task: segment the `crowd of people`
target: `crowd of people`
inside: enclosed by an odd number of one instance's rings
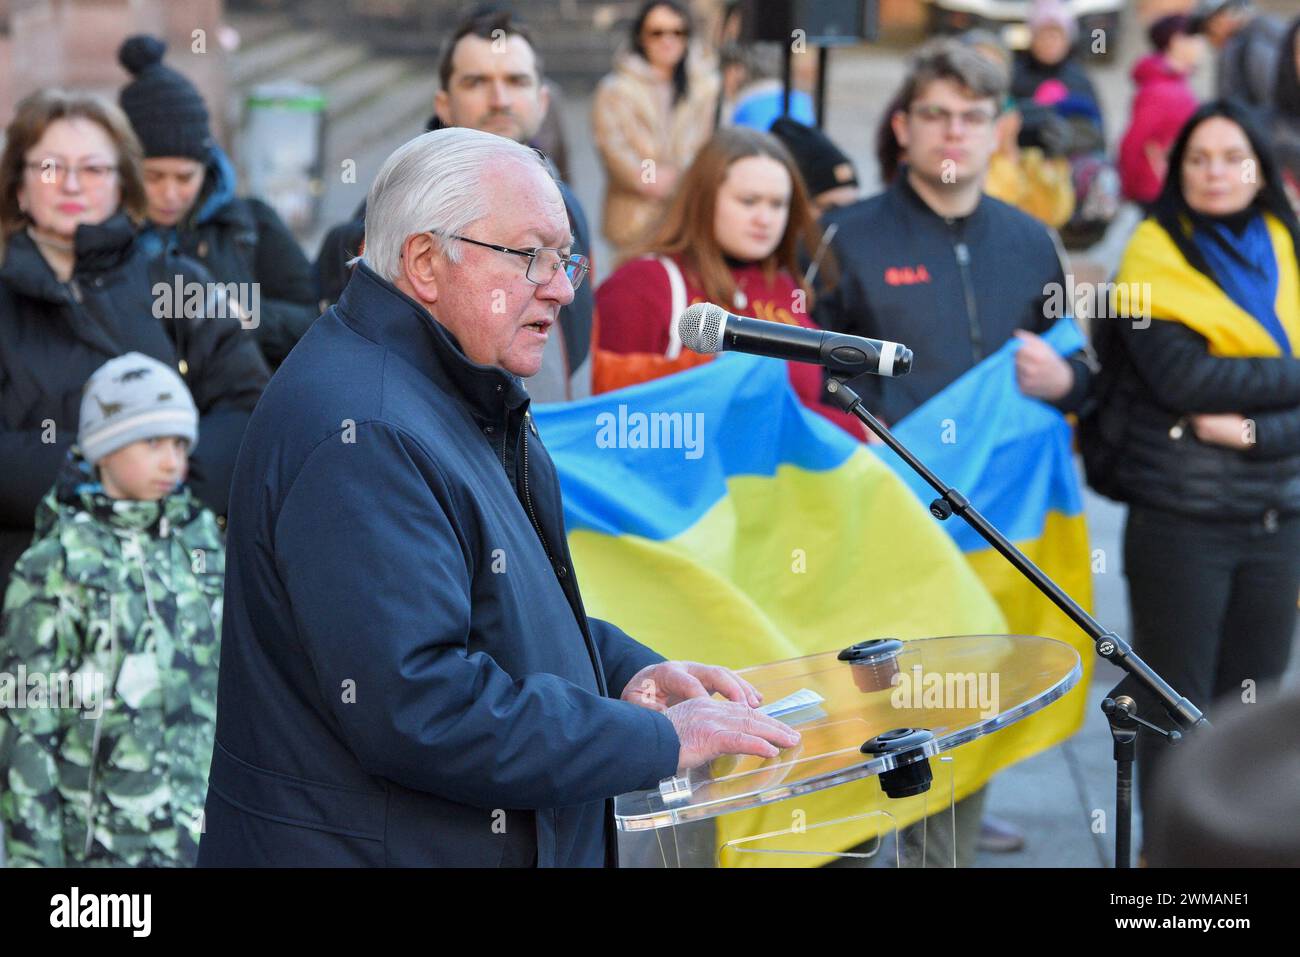
[[[571,237],[554,248],[516,249],[461,232],[445,239],[521,259],[520,269],[563,271],[574,290],[550,328],[540,371],[525,383],[531,402],[562,402],[674,374],[710,360],[682,348],[674,320],[690,303],[712,301],[740,315],[924,346],[924,360],[908,378],[853,383],[883,421],[895,424],[1013,338],[1020,391],[1077,418],[1089,483],[1129,507],[1123,542],[1136,650],[1182,693],[1212,711],[1229,708],[1245,682],[1275,681],[1289,664],[1300,570],[1300,17],[1288,25],[1232,0],[1149,24],[1150,53],[1135,64],[1132,115],[1120,143],[1111,144],[1073,15],[1061,0],[1032,3],[1028,49],[1015,52],[984,30],[926,43],[880,117],[875,141],[884,190],[863,198],[856,165],[817,125],[805,90],[784,114],[770,61],[740,45],[730,16],[708,44],[679,0],[647,0],[592,102],[592,132],[606,180],[600,227],[614,261],[593,265],[593,221],[565,182],[554,89],[526,26],[506,11],[476,11],[448,36],[428,129],[471,128],[541,149],[558,184]],[[0,157],[0,576],[6,587],[0,633],[0,673],[98,671],[114,704],[92,723],[52,709],[0,709],[0,814],[9,864],[185,865],[194,863],[213,739],[225,565],[223,537],[243,430],[269,378],[348,285],[366,248],[367,206],[329,231],[313,264],[267,202],[239,195],[232,162],[212,136],[206,103],[151,36],[126,41],[118,57],[130,77],[115,104],[90,93],[44,89],[19,102]],[[1124,200],[1143,210],[1114,280],[1151,289],[1147,314],[1091,316],[1089,349],[1061,357],[1041,337],[1057,321],[1046,301],[1069,283],[1071,252],[1106,233]],[[959,802],[956,853],[964,865],[983,847],[1017,847],[1015,831],[983,816],[983,791]],[[863,441],[873,439],[832,404],[818,368],[790,363],[790,382],[803,404]],[[1148,820],[1161,814],[1154,786],[1164,749],[1141,738],[1139,793]],[[1216,98],[1201,104],[1189,81],[1208,43],[1218,50]]]

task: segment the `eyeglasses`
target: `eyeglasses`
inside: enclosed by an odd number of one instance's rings
[[[689,35],[689,31],[682,29],[654,29],[645,31],[646,38],[654,40],[661,39],[669,37],[677,39],[686,39]]]
[[[557,270],[563,269],[567,279],[575,290],[580,286],[590,270],[591,264],[588,258],[579,254],[566,255],[559,249],[548,247],[539,247],[529,250],[522,250],[476,240],[456,234],[448,234],[433,230],[433,234],[459,240],[500,252],[528,258],[529,262],[526,272],[526,279],[537,285],[545,285],[549,283]]]
[[[76,166],[71,166],[55,160],[48,159],[37,162],[28,162],[24,164],[26,170],[38,174],[42,182],[52,184],[62,184],[71,172],[82,186],[93,188],[105,184],[118,170],[118,166],[110,164],[93,163]]]
[[[950,127],[955,118],[960,118],[963,126],[973,129],[983,129],[992,124],[996,114],[988,110],[974,109],[955,113],[945,108],[934,105],[923,105],[914,107],[909,111],[920,120],[926,124]]]

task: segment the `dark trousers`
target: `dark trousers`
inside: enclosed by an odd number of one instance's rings
[[[1129,589],[1133,644],[1138,654],[1212,721],[1245,703],[1247,679],[1264,694],[1286,669],[1292,647],[1300,588],[1300,516],[1269,515],[1254,521],[1205,521],[1136,505],[1129,510],[1124,533],[1124,566]],[[1153,802],[1153,782],[1171,746],[1145,729],[1139,734],[1137,754],[1138,791],[1143,817],[1149,821],[1161,811]],[[1165,728],[1169,724],[1162,713],[1141,715]]]

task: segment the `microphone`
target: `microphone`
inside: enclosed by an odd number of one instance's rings
[[[893,377],[907,374],[911,369],[913,355],[911,350],[901,344],[775,322],[737,316],[712,303],[700,303],[688,307],[678,319],[678,333],[682,344],[692,351],[703,354],[731,351],[821,365],[833,374],[847,378],[866,373]]]

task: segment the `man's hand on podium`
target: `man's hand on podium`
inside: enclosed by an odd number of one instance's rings
[[[709,762],[724,755],[745,754],[768,758],[775,758],[782,748],[794,747],[800,741],[800,735],[782,722],[754,710],[745,704],[704,697],[696,697],[667,708],[665,713],[673,725],[680,742],[678,773]]]
[[[801,737],[786,725],[755,710],[762,702],[762,695],[747,681],[730,669],[687,661],[667,661],[646,667],[633,676],[624,689],[620,699],[666,714],[673,725],[680,741],[679,770],[687,770],[726,754],[747,754],[770,758],[779,754],[779,749],[796,745]],[[710,697],[715,691],[730,700],[722,701]]]
[[[687,661],[665,661],[642,669],[633,676],[622,691],[621,700],[662,712],[679,703],[694,698],[707,698],[714,692],[720,693],[728,699],[755,708],[762,702],[762,696],[752,685],[730,669]]]

